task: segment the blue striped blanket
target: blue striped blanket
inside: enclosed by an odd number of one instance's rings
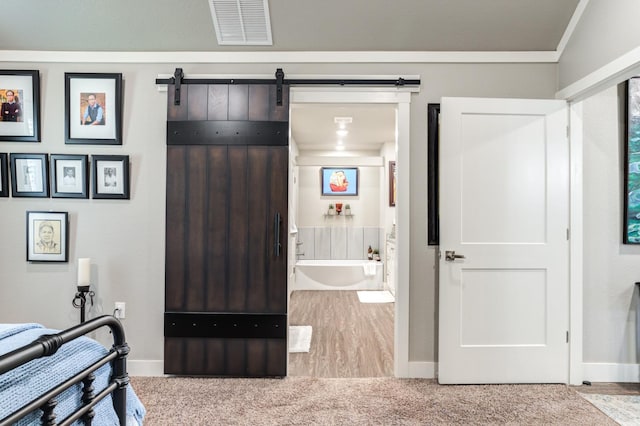
[[[107,349],[99,343],[87,337],[81,337],[62,346],[54,355],[29,362],[0,376],[0,419],[4,418],[30,401],[89,366],[108,353]],[[53,334],[59,331],[45,328],[38,324],[0,324],[0,356],[28,344],[44,334]],[[56,421],[61,421],[81,405],[81,385],[77,384],[66,390],[57,398]],[[119,425],[110,395],[94,406],[95,414],[93,425],[100,426]],[[145,409],[130,385],[127,390],[127,424],[141,424],[145,414]],[[110,364],[103,366],[95,372],[96,378],[94,384],[96,394],[107,386],[110,375]],[[38,410],[20,421],[17,425],[31,425],[40,423],[39,418],[43,412]]]

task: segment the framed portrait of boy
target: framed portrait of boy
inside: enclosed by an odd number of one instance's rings
[[[92,172],[93,178],[92,183],[92,198],[97,199],[130,199],[129,190],[130,186],[129,175],[129,156],[117,155],[93,155],[91,159],[92,163]]]
[[[38,70],[0,70],[0,141],[29,142],[40,142],[40,79]]]
[[[50,159],[52,190],[51,198],[88,198],[88,155],[83,155],[51,154]]]
[[[48,161],[48,154],[34,154],[10,153],[11,171],[11,185],[13,197],[34,197],[49,198]]]
[[[27,211],[27,261],[32,262],[68,262],[68,212]]]
[[[122,145],[122,74],[118,73],[107,74],[101,73],[65,73],[65,144],[74,144]]]

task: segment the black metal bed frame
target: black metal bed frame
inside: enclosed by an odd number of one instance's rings
[[[85,425],[90,425],[95,414],[93,408],[97,403],[111,393],[114,407],[121,426],[126,425],[126,393],[129,380],[126,368],[126,357],[129,352],[129,348],[125,340],[124,329],[119,320],[109,315],[104,315],[55,334],[43,335],[31,343],[6,354],[0,357],[0,375],[5,373],[32,360],[54,354],[62,345],[101,327],[108,326],[113,334],[114,342],[112,349],[106,355],[84,370],[51,389],[0,421],[0,426],[10,425],[34,411],[41,409],[43,413],[41,419],[42,424],[47,426],[60,425],[69,425],[78,420],[83,421]],[[82,381],[82,406],[60,422],[56,423],[55,405],[57,405],[56,398],[60,393]],[[112,365],[112,373],[107,387],[95,394],[93,384],[95,377],[94,372],[109,361]]]

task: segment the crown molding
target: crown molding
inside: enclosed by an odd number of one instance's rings
[[[361,51],[341,52],[337,51],[327,52],[164,52],[127,52],[41,51],[0,50],[0,62],[9,63],[22,63],[26,62],[49,63],[170,63],[306,63],[556,63],[560,57],[557,51],[518,51],[506,52],[498,51],[476,52],[459,52],[447,51],[439,52]]]

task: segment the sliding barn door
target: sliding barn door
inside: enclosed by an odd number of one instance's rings
[[[169,86],[167,136],[165,343],[164,370],[166,374],[247,377],[286,376],[287,346],[287,262],[288,102],[288,88],[284,86],[282,106],[276,105],[276,85],[235,85],[213,84],[209,85],[182,85],[180,105],[174,105],[174,86]]]

